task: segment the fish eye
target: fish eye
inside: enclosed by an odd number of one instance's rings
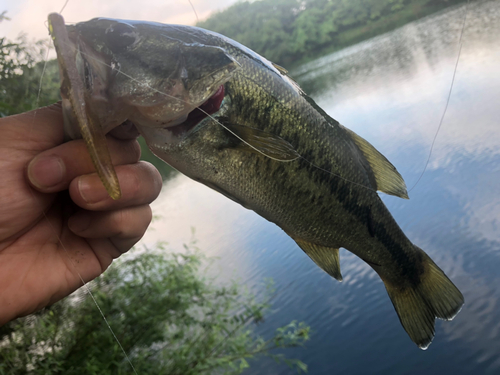
[[[117,23],[110,26],[106,29],[105,34],[107,45],[113,52],[118,52],[123,51],[134,44],[138,39],[138,34],[134,27],[125,23]]]

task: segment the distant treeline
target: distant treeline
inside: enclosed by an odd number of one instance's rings
[[[199,22],[197,26],[221,33],[245,45],[278,64],[289,67],[326,53],[348,46],[403,25],[409,22],[442,9],[466,1],[464,0],[261,0],[239,2],[225,10],[213,15],[205,21]]]

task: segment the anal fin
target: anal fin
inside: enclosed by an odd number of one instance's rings
[[[294,239],[301,249],[321,268],[331,276],[339,281],[343,280],[341,273],[340,267],[339,250],[338,248],[326,247],[314,244],[309,242],[294,238]]]

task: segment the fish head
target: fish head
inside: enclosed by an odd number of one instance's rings
[[[139,21],[130,21],[101,18],[66,26],[62,17],[52,13],[49,17],[49,27],[56,49],[61,75],[61,92],[66,139],[84,138],[98,173],[111,196],[117,199],[120,195],[118,183],[104,136],[109,131],[125,122],[132,123],[138,128],[164,128],[173,127],[188,120],[189,114],[219,93],[222,85],[229,80],[240,65],[221,47],[206,42],[206,35],[199,29],[176,25],[168,25]]]
[[[89,94],[92,106],[102,119],[102,125],[106,131],[127,119],[140,126],[153,127],[170,127],[184,121],[190,112],[204,103],[226,82],[230,79],[234,71],[238,69],[238,64],[223,48],[205,44],[201,37],[194,38],[187,27],[172,25],[164,25],[148,22],[119,20],[104,18],[99,18],[67,27],[69,38],[75,44],[77,65]]]

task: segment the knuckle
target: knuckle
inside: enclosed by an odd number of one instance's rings
[[[113,161],[114,165],[128,164],[136,162],[140,159],[141,153],[141,149],[139,144],[137,140],[120,140],[109,137],[108,143]]]
[[[137,171],[132,170],[128,177],[129,181],[128,185],[129,193],[132,198],[139,198],[143,189],[143,180],[141,177],[140,173],[137,173]]]
[[[137,230],[136,234],[140,235],[144,234],[152,220],[152,211],[150,206],[148,205],[145,205],[137,207],[137,212],[139,220],[137,220],[136,225],[136,230]]]
[[[123,236],[128,238],[137,237],[142,237],[149,225],[152,219],[152,212],[149,205],[145,205],[141,206],[137,206],[133,208],[116,211],[111,217],[111,225]]]
[[[129,169],[127,187],[127,195],[135,202],[140,204],[143,203],[149,203],[156,199],[161,191],[162,183],[161,176],[154,166],[148,162],[140,161]]]
[[[140,159],[141,155],[141,148],[139,143],[137,140],[127,141],[131,159],[135,161],[137,161]]]
[[[110,223],[111,227],[120,232],[123,232],[127,223],[128,216],[127,214],[127,210],[118,210],[113,212],[113,213],[110,217]]]
[[[145,171],[145,175],[147,176],[149,195],[151,201],[157,198],[161,190],[163,182],[159,171],[149,162],[143,161],[141,164]]]

